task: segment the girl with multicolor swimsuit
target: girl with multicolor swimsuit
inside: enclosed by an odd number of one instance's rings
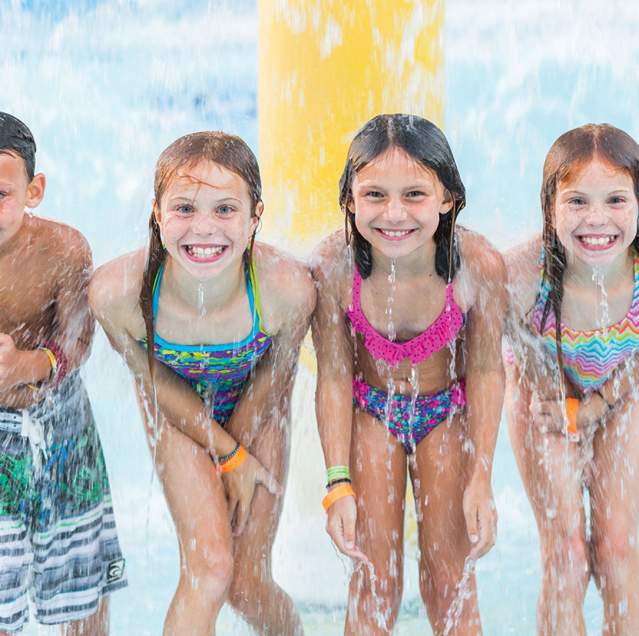
[[[281,493],[287,468],[290,397],[299,349],[315,303],[315,289],[307,268],[269,245],[253,242],[263,208],[259,169],[253,153],[241,139],[224,133],[202,132],[179,138],[161,154],[156,169],[154,202],[150,222],[150,246],[119,258],[98,269],[90,286],[90,302],[112,344],[131,368],[156,467],[177,529],[181,559],[180,580],[165,622],[164,634],[212,634],[220,608],[227,599],[260,634],[302,634],[301,622],[289,597],[271,578],[271,550],[281,510]]]
[[[402,595],[404,510],[407,471],[412,481],[417,512],[420,555],[420,588],[434,632],[468,636],[481,633],[474,574],[465,564],[485,554],[495,542],[496,516],[491,487],[492,462],[503,395],[503,370],[500,351],[506,301],[504,263],[496,251],[484,238],[455,226],[456,217],[465,204],[465,191],[446,138],[434,124],[417,116],[379,115],[364,125],[351,143],[340,185],[340,204],[346,216],[346,229],[322,241],[312,267],[318,287],[318,303],[312,324],[318,362],[317,417],[328,475],[327,530],[339,550],[360,561],[352,574],[346,624],[346,634],[389,634],[394,627]]]
[[[639,489],[636,474],[639,469],[639,436],[635,433],[638,416],[634,382],[636,353],[639,349],[639,263],[638,246],[639,146],[628,134],[610,125],[588,125],[569,131],[556,140],[545,159],[541,192],[543,233],[507,254],[512,311],[508,330],[514,358],[508,373],[507,407],[511,440],[540,534],[543,575],[537,615],[539,634],[558,636],[586,634],[582,605],[591,573],[603,596],[605,634],[639,634],[639,591],[634,580],[639,569],[637,534],[639,519]],[[590,529],[586,528],[585,491],[589,493]]]

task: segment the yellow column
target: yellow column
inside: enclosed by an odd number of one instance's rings
[[[304,254],[325,235],[344,224],[337,201],[338,183],[351,137],[367,119],[379,113],[408,112],[422,115],[441,125],[443,118],[443,59],[442,46],[443,0],[259,0],[259,73],[258,78],[259,152],[267,212],[264,217],[263,239],[284,243],[289,250]]]

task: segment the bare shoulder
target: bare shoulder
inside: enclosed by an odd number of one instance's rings
[[[491,242],[484,236],[460,226],[457,232],[462,271],[475,280],[491,280],[506,283],[506,270],[503,256]]]
[[[541,236],[538,235],[508,250],[504,255],[507,273],[507,284],[513,308],[518,309],[523,315],[533,306],[538,291],[540,266],[539,261],[542,243]]]
[[[110,261],[97,268],[92,277],[89,288],[89,302],[98,319],[107,319],[114,322],[118,322],[128,316],[139,314],[138,306],[143,274],[146,258],[145,249],[139,250],[126,254]]]
[[[282,318],[306,319],[311,314],[315,306],[315,287],[308,266],[300,260],[271,245],[256,242],[253,255],[255,269],[260,291],[262,310],[267,322],[269,317],[279,324]]]
[[[345,308],[350,302],[352,286],[353,259],[352,248],[347,244],[343,229],[324,238],[315,249],[310,259],[311,272],[316,284],[318,292],[318,300],[328,300],[332,303],[336,302]]]
[[[49,258],[56,259],[52,262],[61,264],[66,268],[70,265],[76,264],[85,267],[91,267],[91,250],[88,242],[82,233],[75,228],[64,223],[33,215],[29,220],[33,236],[38,244],[43,248]]]

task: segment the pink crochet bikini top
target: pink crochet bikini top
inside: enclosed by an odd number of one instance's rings
[[[419,335],[405,342],[397,342],[389,340],[375,330],[364,315],[361,305],[361,275],[355,265],[352,292],[352,303],[346,313],[353,329],[364,337],[364,345],[374,359],[386,361],[390,366],[396,366],[403,360],[409,357],[412,364],[419,364],[435,353],[454,341],[464,323],[464,315],[454,298],[452,281],[447,284],[445,305],[441,312],[431,325]]]

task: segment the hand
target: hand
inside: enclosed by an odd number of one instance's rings
[[[352,558],[368,562],[369,560],[363,552],[356,546],[355,542],[357,511],[355,499],[353,496],[345,496],[334,502],[327,511],[327,520],[326,529],[333,542],[342,553]]]
[[[580,402],[579,409],[577,413],[577,427],[578,431],[592,431],[598,427],[611,410],[609,405],[601,395],[596,392],[592,392]]]
[[[17,373],[22,352],[16,348],[13,338],[9,334],[0,333],[0,391],[8,391],[21,383]]]
[[[489,478],[484,475],[477,474],[472,476],[463,495],[463,508],[469,540],[471,544],[470,559],[475,560],[486,554],[494,545],[496,537],[497,514]]]
[[[233,528],[234,535],[239,536],[243,531],[247,522],[254,493],[257,486],[261,484],[274,496],[282,495],[282,489],[277,481],[262,465],[255,457],[247,453],[247,458],[241,465],[231,472],[222,474],[229,507],[229,514]]]
[[[562,398],[550,399],[541,398],[538,394],[533,393],[530,406],[530,411],[534,421],[542,433],[565,433],[566,427],[565,402]]]

